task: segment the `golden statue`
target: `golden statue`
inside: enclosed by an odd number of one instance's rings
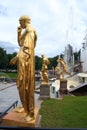
[[[21,102],[24,109],[27,114],[25,120],[28,122],[33,119],[34,119],[34,97],[35,81],[35,71],[34,54],[34,49],[36,45],[37,37],[36,32],[32,26],[31,27],[30,21],[31,21],[29,17],[25,15],[20,17],[19,22],[20,25],[17,29],[18,39],[18,43],[20,47],[20,51],[18,52],[17,56],[13,58],[10,62],[10,64],[15,64],[17,61],[18,67],[18,72],[17,85],[18,89]],[[21,112],[21,110],[18,111]]]
[[[62,79],[64,80],[64,73],[66,73],[70,75],[71,77],[71,73],[67,71],[66,63],[65,62],[62,58],[58,58],[57,62],[60,62],[62,69],[62,73],[61,71],[62,75]]]
[[[48,73],[47,72],[48,66],[46,66],[50,64],[50,60],[49,62],[48,57],[47,59],[45,55],[41,55],[43,61],[42,64],[41,74],[40,72],[42,79],[43,77],[44,82],[47,83],[49,82]]]
[[[60,73],[60,67],[57,65],[55,68],[55,70],[58,76]]]

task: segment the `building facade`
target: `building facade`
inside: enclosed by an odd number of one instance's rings
[[[83,72],[87,72],[87,43],[82,43],[81,56],[81,60],[83,63],[82,64]]]
[[[74,64],[73,51],[73,47],[69,44],[65,47],[64,54],[64,60],[66,63],[68,71],[70,67]]]

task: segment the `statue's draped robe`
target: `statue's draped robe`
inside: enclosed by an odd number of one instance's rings
[[[36,41],[36,35],[35,31],[31,26],[30,24],[25,30],[21,36],[19,46],[20,44],[20,50],[17,56],[18,58],[18,75],[17,84],[19,92],[20,99],[23,106],[23,107],[27,113],[28,114],[31,116],[35,115],[34,114],[34,97],[35,81],[35,70],[34,66],[35,68],[34,57],[34,48],[36,43],[35,39]]]

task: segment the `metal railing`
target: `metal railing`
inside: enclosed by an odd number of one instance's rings
[[[37,130],[41,128],[28,127],[23,127],[11,126],[0,126],[0,129],[3,130],[33,130],[37,129]]]
[[[6,113],[7,115],[7,113],[12,107],[15,108],[17,106],[18,102],[18,100],[16,101],[9,107],[3,112],[0,114],[0,121],[1,123],[1,119]]]
[[[87,130],[87,128],[36,128],[32,127],[34,128],[30,127],[13,127],[3,126],[1,127],[0,125],[0,129],[5,130],[5,129],[8,130],[6,129],[11,130]]]

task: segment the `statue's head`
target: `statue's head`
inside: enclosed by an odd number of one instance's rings
[[[46,56],[43,54],[40,56],[43,58]]]
[[[62,58],[58,58],[57,62],[58,61],[62,61]]]
[[[31,20],[29,16],[25,15],[24,15],[20,17],[19,20],[20,23],[22,28],[25,28],[27,23],[30,23]]]

